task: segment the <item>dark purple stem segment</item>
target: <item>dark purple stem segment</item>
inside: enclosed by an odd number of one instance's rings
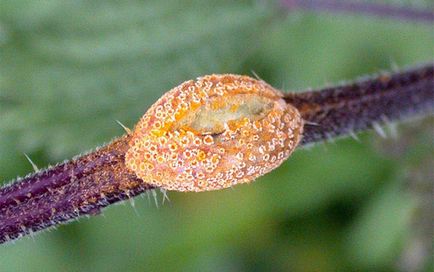
[[[392,18],[410,21],[430,23],[434,23],[434,11],[430,9],[421,10],[423,9],[416,9],[411,7],[399,6],[388,4],[376,3],[365,1],[320,0],[282,0],[281,2],[284,7],[290,11],[298,9],[332,12],[347,13],[371,15],[384,18]]]
[[[434,64],[428,64],[410,70],[392,74],[386,74],[352,83],[309,92],[286,94],[285,100],[299,109],[303,118],[306,122],[302,144],[309,144],[346,135],[371,128],[381,123],[397,121],[421,115],[426,115],[434,113]]]
[[[128,136],[124,136],[104,147],[89,154],[36,173],[26,177],[0,189],[0,244],[40,230],[48,228],[77,218],[83,215],[91,215],[99,213],[102,208],[114,203],[137,195],[153,187],[144,183],[126,168],[124,164],[124,155],[128,146]]]

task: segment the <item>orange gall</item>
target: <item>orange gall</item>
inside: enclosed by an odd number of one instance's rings
[[[137,124],[132,134],[125,160],[126,166],[145,182],[167,190],[200,192],[227,188],[237,184],[248,183],[276,168],[289,157],[300,141],[303,130],[303,122],[298,110],[283,100],[283,94],[266,83],[246,76],[225,74],[207,76],[185,82],[166,93],[149,109]]]

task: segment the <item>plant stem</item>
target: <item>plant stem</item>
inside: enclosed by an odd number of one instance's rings
[[[0,243],[4,242],[75,219],[83,215],[94,215],[99,213],[102,208],[116,202],[133,197],[147,190],[154,189],[149,185],[145,184],[127,169],[124,164],[124,155],[128,147],[128,136],[123,136],[104,147],[88,154],[28,176],[0,189]]]
[[[374,3],[365,1],[348,1],[326,0],[282,0],[281,2],[284,7],[291,11],[294,10],[299,9],[340,13],[350,13],[371,15],[383,18],[391,18],[417,22],[434,23],[434,12],[430,9],[425,10],[408,7],[391,5],[391,4]]]
[[[434,67],[431,63],[430,64],[406,71],[392,74],[382,74],[376,77],[363,80],[356,82],[309,92],[287,94],[284,99],[297,108],[306,122],[303,135],[302,144],[308,144],[343,136],[374,127],[378,129],[378,124],[381,123],[397,121],[416,116],[432,114],[434,110]]]
[[[130,136],[126,135],[95,151],[50,168],[40,171],[0,188],[0,244],[53,226],[73,220],[81,216],[98,214],[103,207],[135,196],[147,190],[156,189],[137,178],[125,165],[125,154],[129,147]],[[367,129],[385,121],[396,121],[416,116],[433,114],[434,106],[434,68],[433,63],[402,72],[382,75],[357,82],[310,92],[286,94],[285,100],[297,108],[306,122],[304,130],[302,145],[309,144]]]

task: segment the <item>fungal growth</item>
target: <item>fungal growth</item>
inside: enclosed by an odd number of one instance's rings
[[[134,129],[125,158],[126,166],[146,183],[169,190],[182,191],[206,191],[227,188],[233,185],[250,182],[274,169],[287,159],[300,141],[303,130],[303,122],[298,110],[283,100],[283,94],[263,81],[244,76],[227,74],[207,76],[185,82],[165,94],[143,116]]]
[[[434,64],[429,64],[404,71],[380,75],[360,81],[313,91],[282,94],[264,82],[243,76],[229,75],[213,75],[186,82],[167,93],[143,116],[133,132],[126,128],[127,134],[94,151],[29,175],[0,188],[0,244],[87,215],[97,215],[104,207],[158,188],[182,191],[202,191],[222,189],[236,184],[250,182],[259,176],[271,171],[284,161],[296,147],[369,129],[387,120],[398,121],[421,116],[430,116],[434,111]]]

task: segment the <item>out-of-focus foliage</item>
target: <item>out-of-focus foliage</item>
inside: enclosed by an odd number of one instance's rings
[[[276,87],[291,90],[322,86],[374,72],[432,60],[434,32],[430,26],[363,17],[293,13],[288,16],[275,5],[252,1],[41,1],[23,1],[1,0],[0,5],[0,183],[32,171],[22,152],[27,153],[40,166],[52,164],[99,145],[123,133],[115,119],[131,127],[149,106],[165,91],[185,80],[209,73],[255,73]],[[360,142],[349,139],[296,152],[282,167],[251,185],[238,186],[232,190],[204,193],[169,193],[171,201],[158,208],[139,197],[135,201],[135,210],[127,203],[107,209],[102,216],[82,220],[39,235],[0,247],[0,271],[324,271],[388,271],[397,269],[398,260],[412,236],[413,224],[417,224],[418,197],[402,186],[418,171],[418,166],[431,163],[432,148],[428,149],[430,137],[412,142],[413,133],[402,135],[410,141],[387,140],[407,150],[397,157],[377,148],[372,142],[373,134],[362,135]]]

